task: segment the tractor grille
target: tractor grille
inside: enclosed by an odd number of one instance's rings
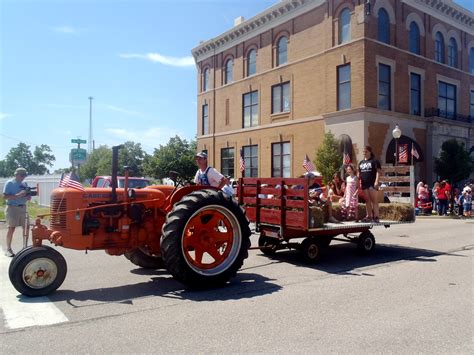
[[[53,215],[51,216],[51,220],[50,224],[53,229],[66,229],[66,214],[55,214],[58,212],[63,212],[67,210],[67,201],[66,199],[56,198],[52,198],[51,201],[51,212]]]

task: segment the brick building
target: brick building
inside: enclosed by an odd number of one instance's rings
[[[307,154],[313,161],[325,131],[331,131],[337,138],[349,136],[352,142],[352,161],[361,160],[363,145],[369,144],[383,164],[393,164],[396,144],[391,132],[397,123],[403,133],[397,144],[410,162],[412,146],[419,157],[413,157],[417,179],[435,180],[433,158],[438,155],[441,145],[447,138],[455,138],[465,143],[468,149],[474,150],[474,14],[449,0],[371,0],[367,1],[327,0],[286,0],[278,3],[248,20],[238,19],[232,29],[210,40],[203,42],[192,51],[198,68],[198,149],[207,150],[212,165],[231,176],[240,177],[239,158],[242,153],[246,164],[245,176],[297,176],[303,172],[302,161]]]

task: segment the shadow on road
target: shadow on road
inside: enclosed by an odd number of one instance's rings
[[[241,272],[227,284],[223,287],[206,290],[193,290],[187,289],[180,283],[176,281],[165,271],[157,270],[153,270],[154,275],[149,281],[145,282],[114,287],[86,290],[79,291],[67,290],[59,290],[49,296],[52,302],[56,302],[65,301],[72,306],[77,308],[84,307],[88,305],[76,305],[74,301],[94,301],[104,303],[115,303],[128,304],[132,305],[134,299],[155,296],[170,298],[179,300],[206,301],[221,300],[221,301],[251,298],[280,291],[281,287],[271,282],[272,280],[257,274]]]
[[[393,262],[406,261],[429,262],[437,262],[436,257],[442,255],[447,255],[461,257],[460,255],[446,252],[400,246],[378,244],[371,255],[360,255],[357,251],[354,245],[348,243],[332,245],[322,251],[321,258],[317,263],[313,264],[305,263],[301,252],[296,250],[288,250],[280,251],[270,257],[273,261],[287,262],[297,266],[311,268],[333,274],[345,274],[360,275],[360,273],[354,273],[353,270],[370,266],[375,266]]]

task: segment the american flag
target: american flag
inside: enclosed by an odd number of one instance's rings
[[[314,165],[309,158],[307,154],[306,154],[302,165],[304,169],[308,172],[311,172],[316,170],[315,166]]]
[[[351,163],[351,159],[348,153],[344,152],[343,157],[343,165],[347,165]]]
[[[75,189],[82,191],[86,191],[85,190],[83,186],[80,182],[76,181],[71,178],[71,174],[67,174],[61,178],[59,185],[59,187],[62,187],[67,188],[67,187]]]
[[[412,143],[411,155],[415,157],[417,159],[419,159],[419,154],[417,150],[416,149]]]
[[[406,144],[400,144],[398,147],[399,154],[398,161],[400,163],[408,163],[408,145]]]
[[[240,170],[241,172],[245,171],[245,161],[243,153],[243,149],[241,149],[240,152],[240,161],[239,159],[240,165]]]

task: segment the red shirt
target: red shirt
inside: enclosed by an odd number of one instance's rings
[[[447,192],[447,185],[443,187],[441,187],[439,188],[438,193],[438,199],[442,200],[447,199],[446,190]]]

